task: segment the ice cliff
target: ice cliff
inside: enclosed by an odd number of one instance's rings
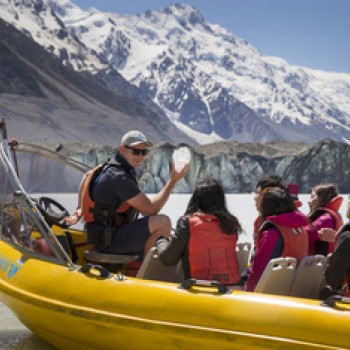
[[[285,181],[299,183],[301,193],[309,193],[312,186],[324,182],[332,182],[336,183],[340,192],[345,193],[350,192],[350,145],[326,139],[312,145],[289,143],[274,143],[266,144],[244,143],[230,143],[226,142],[190,148],[191,154],[190,168],[185,178],[178,183],[174,191],[178,193],[187,193],[192,192],[198,182],[209,177],[214,177],[220,180],[226,193],[248,193],[254,191],[256,183],[262,176],[273,173],[281,176]],[[140,185],[145,192],[152,193],[158,192],[166,182],[169,177],[173,150],[180,145],[176,146],[169,144],[161,144],[151,150],[143,165],[138,171]],[[91,166],[104,161],[112,156],[116,150],[112,147],[76,147],[63,146],[62,152],[73,158]]]

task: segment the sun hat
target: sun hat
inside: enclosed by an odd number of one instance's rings
[[[151,147],[154,145],[149,141],[148,141],[145,135],[139,131],[135,130],[132,130],[123,135],[123,136],[121,140],[121,145],[128,146],[136,146],[142,144],[146,145],[147,147]]]

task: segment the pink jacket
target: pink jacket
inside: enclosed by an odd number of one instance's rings
[[[260,240],[250,268],[249,275],[245,286],[245,290],[253,292],[262,274],[270,259],[280,257],[283,250],[283,240],[280,233],[273,226],[262,232]],[[266,217],[266,221],[270,221],[282,226],[293,228],[303,227],[308,224],[307,217],[308,216],[297,210],[295,211]]]
[[[320,240],[319,239],[318,231],[322,228],[334,228],[334,220],[330,213],[324,212],[319,216],[310,224],[308,225],[304,228],[308,235],[309,239],[309,255],[314,255],[315,253],[315,243]]]

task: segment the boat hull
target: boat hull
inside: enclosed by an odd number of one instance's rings
[[[110,278],[102,278],[96,270],[86,274],[67,267],[33,258],[26,259],[20,252],[5,242],[0,242],[0,298],[15,313],[19,320],[36,334],[60,349],[149,349],[150,347],[172,349],[185,349],[190,348],[211,349],[215,346],[221,349],[349,349],[350,312],[347,306],[333,308],[321,306],[319,301],[235,291],[228,294],[220,294],[214,289],[196,287],[186,290],[176,284],[130,278],[120,279],[115,274]]]

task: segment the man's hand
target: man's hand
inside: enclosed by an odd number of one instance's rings
[[[187,173],[189,168],[189,164],[187,164],[180,170],[182,171],[176,171],[175,165],[173,161],[172,163],[172,167],[171,180],[172,181],[176,183],[177,182],[184,177]]]
[[[67,224],[72,225],[76,224],[80,219],[82,216],[82,214],[81,209],[77,209],[73,214],[63,219]]]
[[[176,171],[175,168],[174,162],[172,162],[172,172],[169,179],[165,185],[158,193],[153,195],[152,198],[148,197],[145,193],[141,192],[134,197],[127,200],[130,205],[144,215],[154,215],[158,214],[165,204],[169,197],[173,189],[177,182],[185,176],[189,168],[189,164],[185,165],[181,171]]]

